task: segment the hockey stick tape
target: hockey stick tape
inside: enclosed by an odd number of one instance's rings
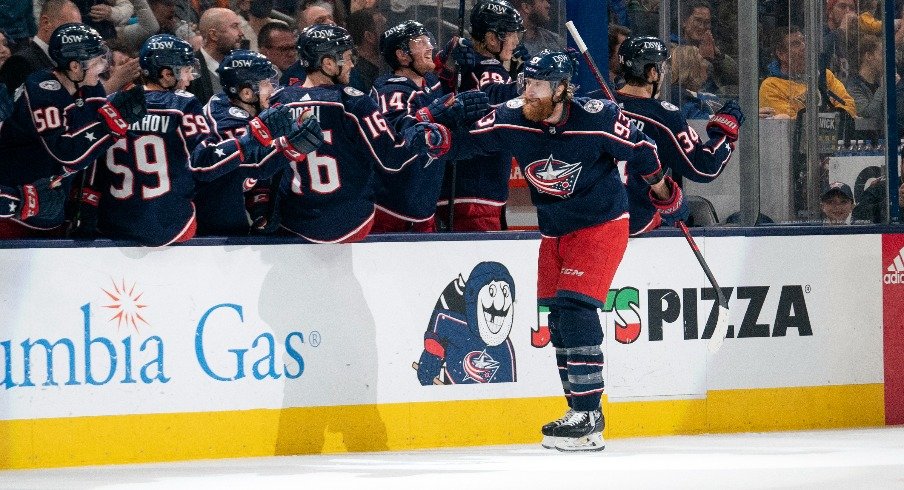
[[[587,51],[587,47],[572,21],[567,21],[565,25],[575,42],[579,50],[582,54]]]

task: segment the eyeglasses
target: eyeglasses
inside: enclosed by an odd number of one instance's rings
[[[294,51],[296,48],[294,44],[293,45],[273,46],[267,46],[267,48],[282,52],[287,52]]]

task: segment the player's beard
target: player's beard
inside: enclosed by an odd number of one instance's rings
[[[524,117],[529,120],[535,122],[541,122],[551,117],[554,111],[555,105],[551,97],[544,97],[546,98],[530,99],[525,99],[522,109]]]

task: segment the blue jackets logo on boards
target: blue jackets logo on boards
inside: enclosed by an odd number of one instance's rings
[[[514,316],[515,286],[512,276],[503,264],[496,262],[480,262],[471,272],[467,281],[460,275],[446,286],[437,300],[424,337],[424,349],[418,362],[412,364],[422,385],[437,385],[516,382],[515,354],[509,335],[513,326]]]

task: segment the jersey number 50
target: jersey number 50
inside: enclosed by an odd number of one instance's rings
[[[307,154],[306,160],[299,162],[292,162],[293,178],[291,184],[291,189],[294,194],[303,195],[302,182],[299,166],[306,163],[310,181],[311,190],[319,194],[328,194],[338,190],[341,186],[337,160],[333,157],[329,155],[322,155],[315,151]],[[323,130],[324,140],[324,144],[332,144],[332,130]]]

